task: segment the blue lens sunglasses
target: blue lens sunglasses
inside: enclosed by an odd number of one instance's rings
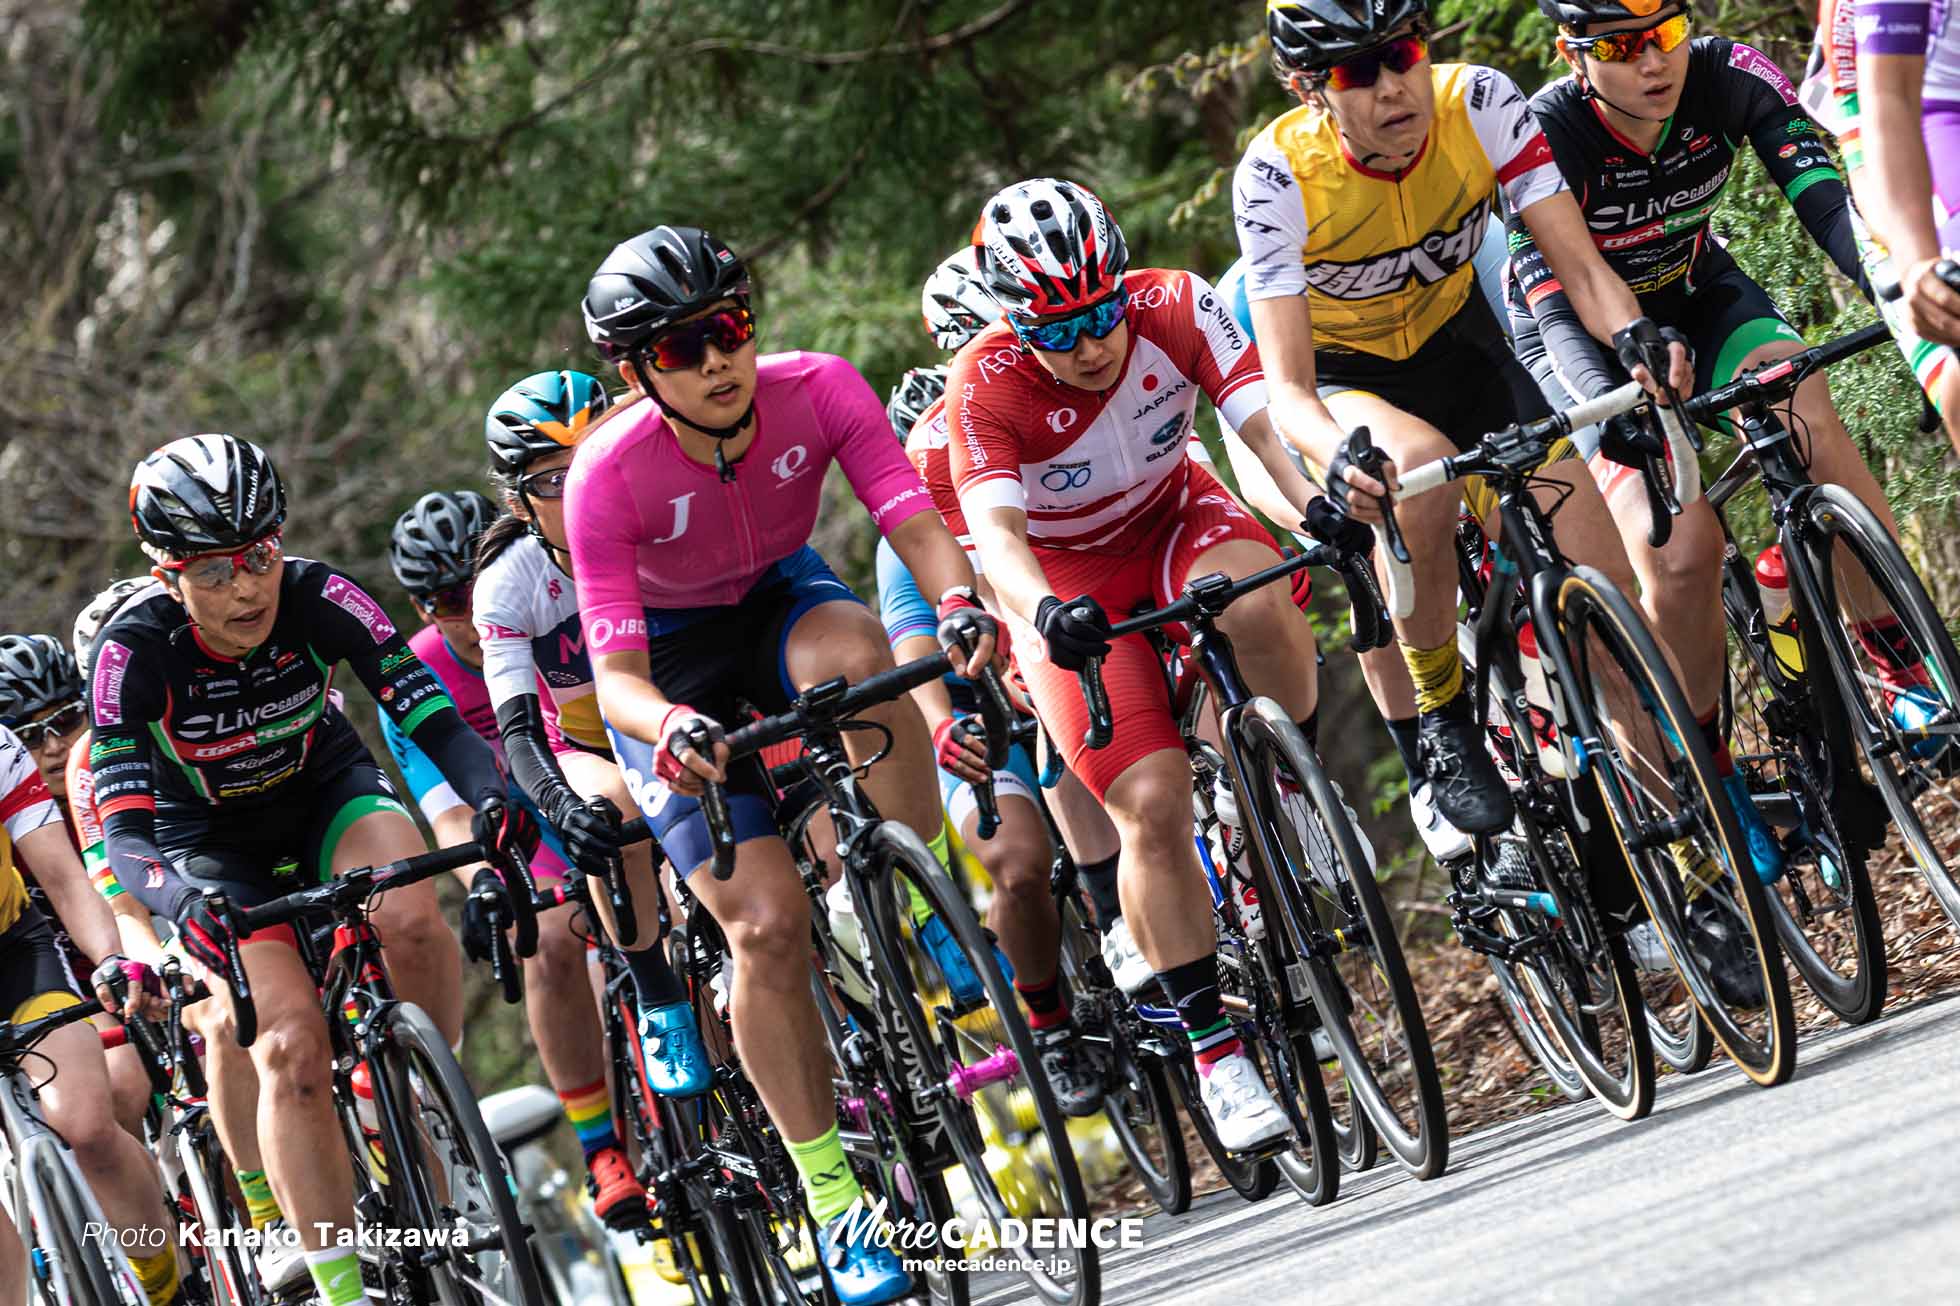
[[[1067,352],[1073,350],[1084,332],[1098,340],[1106,338],[1125,317],[1125,296],[1120,283],[1112,296],[1091,307],[1070,315],[1033,324],[1013,323],[1013,329],[1020,340],[1034,348],[1047,352]]]

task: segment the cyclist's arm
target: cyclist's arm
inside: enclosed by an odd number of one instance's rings
[[[133,959],[154,962],[160,960],[164,951],[163,943],[156,933],[151,913],[131,896],[124,894],[110,901],[122,954]]]
[[[1739,43],[1715,43],[1705,56],[1727,90],[1720,100],[1733,116],[1727,135],[1732,140],[1746,134],[1770,178],[1786,198],[1813,241],[1869,299],[1870,293],[1858,256],[1843,178],[1808,114],[1796,100],[1796,92],[1780,69],[1762,53]]]
[[[1255,459],[1265,474],[1261,488],[1273,492],[1269,507],[1254,503],[1274,521],[1290,529],[1304,517],[1306,505],[1319,491],[1290,460],[1276,433],[1268,408],[1257,413],[1237,428],[1236,437],[1228,441],[1227,450],[1236,473],[1242,464],[1231,446],[1242,444],[1254,458],[1242,460],[1249,463]],[[1242,490],[1247,483],[1241,478]]]
[[[143,665],[143,649],[125,644],[114,625],[98,639],[89,698],[91,713],[90,768],[94,778],[94,798],[103,829],[108,866],[115,880],[150,911],[175,921],[184,902],[199,895],[163,856],[155,838],[154,760],[148,727],[162,717],[161,691],[151,683],[156,674]]]
[[[1612,390],[1624,375],[1617,363],[1587,329],[1521,219],[1513,217],[1510,222],[1511,261],[1515,280],[1538,328],[1541,339],[1566,390],[1579,399],[1593,399]]]
[[[1592,241],[1580,209],[1570,191],[1562,189],[1521,210],[1520,217],[1586,330],[1597,340],[1610,341],[1615,333],[1642,315],[1639,302],[1625,283],[1605,262]],[[1669,348],[1672,361],[1668,382],[1680,396],[1693,393],[1694,374],[1685,349],[1677,344]],[[1644,376],[1645,368],[1636,369],[1636,377]]]
[[[887,537],[909,571],[918,579],[921,592],[935,602],[949,590],[961,587],[972,589],[975,584],[974,571],[966,555],[936,512],[927,511],[912,516],[887,532]]]
[[[1304,293],[1250,301],[1250,310],[1266,376],[1268,404],[1265,414],[1277,438],[1296,449],[1311,465],[1324,469],[1330,466],[1348,435],[1317,395],[1310,310]],[[1347,469],[1347,483],[1365,492],[1349,499],[1349,512],[1360,521],[1377,522],[1383,518],[1377,497],[1385,487],[1353,468]],[[1390,482],[1394,482],[1393,462],[1387,464]]]
[[[566,780],[550,746],[540,697],[538,670],[530,640],[519,627],[517,615],[503,611],[480,578],[474,622],[478,630],[486,689],[513,778],[529,794],[554,828],[561,824],[566,809],[580,801]]]
[[[1220,438],[1238,486],[1240,499],[1273,522],[1290,525],[1299,514],[1290,500],[1280,489],[1262,461],[1251,450],[1232,428],[1220,420]]]
[[[983,557],[987,575],[1003,608],[1032,626],[1041,600],[1053,591],[1027,540],[1027,516],[1024,508],[1004,506],[988,507],[962,504],[976,544]],[[1056,595],[1065,600],[1075,595]]]
[[[472,825],[473,811],[466,805],[456,802],[430,819],[435,846],[440,849],[470,842],[474,838]],[[466,888],[470,887],[477,873],[486,867],[486,863],[480,861],[457,869],[453,873],[458,882]]]
[[[1860,41],[1856,57],[1859,138],[1864,162],[1853,172],[1852,185],[1861,212],[1880,244],[1889,252],[1902,282],[1910,269],[1939,257],[1941,250],[1933,214],[1933,185],[1922,130],[1925,33],[1921,32],[1900,42],[1904,49],[1888,53],[1889,42]]]
[[[927,602],[888,540],[880,542],[875,561],[879,614],[896,659],[901,663],[938,652],[935,608]],[[951,696],[942,680],[935,679],[910,691],[924,716],[929,730],[937,728],[940,722],[952,714]]]
[[[383,739],[399,770],[409,791],[435,836],[435,846],[439,848],[470,842],[473,838],[470,819],[474,810],[463,801],[428,756],[397,726],[384,709],[379,714]],[[483,863],[477,863],[456,872],[460,881],[467,886]]]
[[[33,870],[63,928],[85,955],[95,962],[119,953],[121,940],[110,907],[93,888],[59,817],[16,839],[20,853]]]

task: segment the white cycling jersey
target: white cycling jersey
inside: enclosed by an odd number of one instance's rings
[[[483,673],[493,710],[520,694],[535,694],[543,684],[545,717],[569,742],[610,753],[580,622],[578,597],[571,577],[557,566],[540,540],[528,535],[507,547],[484,571],[473,591],[474,622],[482,641]]]

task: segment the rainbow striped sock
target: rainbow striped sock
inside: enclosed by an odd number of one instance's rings
[[[590,1085],[576,1090],[558,1092],[567,1117],[577,1132],[584,1155],[589,1158],[596,1153],[619,1145],[606,1081],[603,1077]]]

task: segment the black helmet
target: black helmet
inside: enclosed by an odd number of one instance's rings
[[[10,725],[18,724],[34,713],[52,706],[70,703],[82,697],[83,686],[75,659],[57,637],[45,634],[9,635],[0,638],[0,721]]]
[[[565,371],[535,373],[513,384],[494,401],[485,418],[485,435],[495,470],[510,476],[521,475],[536,458],[574,447],[591,428],[591,423],[608,410],[611,401],[597,379],[583,372]]]
[[[130,483],[130,511],[137,536],[149,548],[177,557],[242,548],[277,531],[287,514],[283,488],[267,455],[256,445],[227,434],[202,434],[178,439],[154,451],[139,464]]]
[[[1692,12],[1692,0],[1576,0],[1538,0],[1538,6],[1543,14],[1561,27],[1581,31],[1589,24],[1621,21],[1632,18],[1652,16],[1672,6],[1677,6],[1682,13]]]
[[[888,417],[899,440],[904,443],[914,426],[930,406],[943,395],[949,370],[941,365],[925,368],[915,368],[906,372],[890,394],[887,409]]]
[[[659,226],[616,246],[589,280],[581,308],[589,338],[607,362],[619,362],[638,351],[655,333],[730,296],[745,299],[751,290],[745,264],[719,239],[700,228]]]
[[[391,566],[398,581],[411,595],[424,596],[467,583],[473,574],[477,541],[498,514],[493,504],[483,494],[468,490],[451,493],[433,492],[425,495],[397,519],[392,532],[389,550]]]
[[[1362,51],[1378,46],[1413,20],[1426,21],[1429,12],[1426,0],[1267,0],[1267,29],[1276,61],[1286,69],[1304,72],[1319,71]]]

